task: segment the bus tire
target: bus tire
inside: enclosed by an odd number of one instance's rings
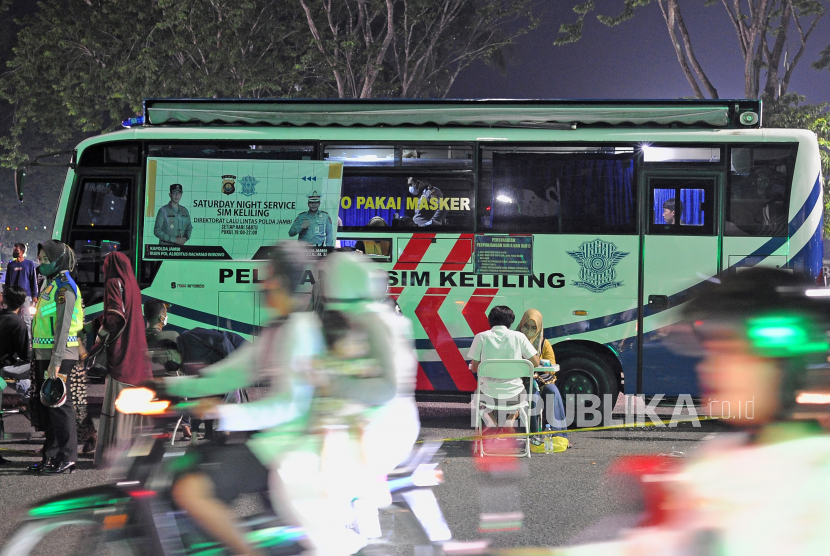
[[[598,396],[600,403],[597,408],[602,416],[602,421],[592,426],[600,426],[604,423],[606,416],[610,419],[611,413],[619,391],[612,364],[607,357],[592,351],[584,349],[572,349],[562,354],[556,383],[565,404],[569,427],[579,428],[585,425],[576,421],[580,412],[576,411],[577,403],[588,403],[583,394]],[[612,407],[605,408],[609,402]],[[591,413],[587,413],[589,420]]]

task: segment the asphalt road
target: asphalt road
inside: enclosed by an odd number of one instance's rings
[[[629,502],[614,491],[605,472],[616,458],[628,454],[668,454],[684,459],[693,454],[703,438],[726,430],[719,422],[707,421],[698,429],[686,423],[672,429],[654,427],[571,433],[573,447],[566,452],[548,455],[541,454],[519,461],[518,468],[498,483],[477,468],[469,441],[445,442],[441,462],[445,483],[436,488],[436,494],[455,538],[464,541],[487,539],[492,546],[552,546],[566,544],[582,531],[602,518],[625,511]],[[91,457],[82,457],[74,475],[40,476],[27,473],[25,467],[39,459],[35,451],[42,441],[38,433],[29,441],[7,441],[0,444],[0,453],[10,461],[0,468],[0,539],[6,539],[13,531],[28,506],[40,499],[60,493],[111,481],[106,471],[93,469]],[[420,403],[423,439],[452,438],[471,434],[469,408],[460,403]],[[478,532],[480,513],[521,512],[525,515],[519,531],[485,534]],[[6,432],[31,432],[24,417],[15,414],[6,418]],[[256,511],[257,501],[243,498],[237,503],[236,511],[241,514]],[[100,403],[101,386],[91,386],[90,393],[93,403]],[[64,554],[63,546],[46,549],[43,554]]]

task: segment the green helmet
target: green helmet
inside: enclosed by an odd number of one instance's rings
[[[788,410],[795,406],[798,392],[806,390],[830,391],[830,373],[820,365],[826,366],[829,345],[827,332],[830,327],[830,299],[809,280],[784,270],[765,268],[752,268],[739,272],[725,273],[702,288],[697,297],[685,305],[683,313],[687,328],[693,332],[691,342],[688,334],[673,343],[684,345],[685,349],[677,350],[689,354],[703,355],[701,340],[734,337],[746,339],[752,352],[759,356],[777,361],[783,372],[780,396],[782,410]],[[697,353],[690,353],[688,346],[697,346]]]

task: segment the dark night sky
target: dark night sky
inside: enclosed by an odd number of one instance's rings
[[[587,17],[582,41],[557,48],[552,44],[561,23],[574,21],[575,15],[569,10],[574,1],[552,0],[544,11],[541,27],[519,39],[506,75],[482,63],[474,64],[461,73],[448,96],[456,98],[663,98],[691,97],[693,92],[681,70],[660,11],[656,3],[638,10],[634,18],[614,28],[608,28],[596,21],[595,14],[618,15],[622,0],[597,0],[598,10]],[[720,98],[743,98],[743,65],[736,34],[720,2],[706,9],[702,0],[681,3],[684,19],[691,35],[697,57],[719,94]],[[809,103],[830,102],[830,70],[819,71],[810,67],[821,49],[830,43],[830,16],[825,16],[808,42],[808,51],[801,57],[788,90],[806,96]]]

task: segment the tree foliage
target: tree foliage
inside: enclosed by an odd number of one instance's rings
[[[805,98],[794,93],[789,93],[779,98],[766,102],[764,106],[764,125],[767,127],[808,129],[816,133],[820,150],[822,172],[824,179],[824,238],[830,238],[830,111],[830,103],[812,104],[804,104]]]
[[[107,130],[140,110],[144,97],[278,97],[291,95],[316,80],[311,45],[303,31],[303,15],[296,3],[289,0],[274,2],[245,0],[50,0],[41,3],[37,12],[21,21],[16,45],[0,87],[0,96],[12,105],[14,116],[9,135],[0,139],[0,144],[6,151],[1,158],[3,165],[14,166],[26,157],[21,152],[21,136],[27,125],[33,124],[60,145],[78,131],[90,134]]]
[[[315,45],[330,71],[339,97],[367,98],[375,96],[424,97],[444,97],[461,70],[478,58],[491,63],[503,64],[505,51],[517,37],[538,25],[532,10],[536,0],[515,0],[509,3],[498,0],[299,0],[306,15],[307,24]]]
[[[721,13],[733,26],[744,63],[744,98],[758,98],[762,95],[773,100],[787,94],[790,80],[804,53],[808,41],[830,7],[829,0],[705,0],[705,6],[721,5],[723,9]],[[633,18],[637,9],[656,3],[661,11],[673,46],[682,70],[697,98],[718,98],[717,91],[694,53],[694,42],[683,18],[679,0],[623,0],[622,12],[615,16],[597,15],[598,20],[611,28]],[[559,37],[553,42],[560,45],[575,42],[581,38],[586,16],[596,9],[593,0],[575,6],[576,22],[562,25]],[[830,65],[830,45],[816,64]]]
[[[140,111],[144,97],[230,98],[301,97],[445,96],[459,72],[477,58],[503,65],[505,52],[515,38],[538,24],[530,9],[536,0],[516,0],[513,4],[499,0],[43,0],[33,14],[20,20],[16,43],[0,83],[0,97],[11,105],[13,117],[8,135],[0,138],[0,165],[12,167],[27,159],[20,140],[25,129],[36,129],[62,148],[74,133],[93,134],[112,129],[123,119]],[[0,11],[11,1],[0,0]]]

